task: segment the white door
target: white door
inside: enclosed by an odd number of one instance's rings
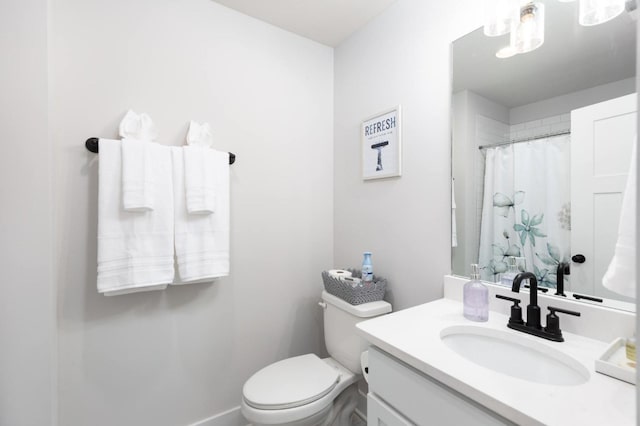
[[[619,217],[626,180],[629,169],[632,145],[636,138],[636,114],[637,106],[636,93],[572,111],[571,118],[571,255],[583,254],[586,259],[584,263],[571,262],[570,290],[579,293],[632,301],[608,290],[602,286],[602,278],[613,256],[618,230]]]

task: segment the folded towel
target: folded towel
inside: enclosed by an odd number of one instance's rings
[[[154,179],[157,174],[150,149],[150,142],[156,138],[156,130],[153,122],[147,114],[138,114],[129,110],[121,122],[119,128],[120,135],[126,143],[122,144],[122,192],[124,209],[128,211],[144,211],[153,210],[154,206],[153,194],[156,190],[156,183]]]
[[[97,287],[99,292],[108,295],[112,295],[164,289],[174,278],[173,231],[173,198],[170,148],[155,144],[150,151],[157,169],[155,201],[154,210],[141,213],[125,211],[122,206],[121,163],[123,142],[114,140],[100,139],[98,213],[98,268]]]
[[[150,151],[152,143],[129,138],[124,138],[122,146],[122,199],[124,209],[128,211],[148,211],[154,209],[154,200],[153,195],[155,191],[155,185],[154,176],[156,175],[155,168]]]
[[[131,110],[129,110],[121,121],[119,127],[119,134],[121,138],[131,138],[144,141],[154,141],[157,137],[157,131],[155,125],[151,119],[150,116],[144,113],[138,114]]]
[[[175,219],[175,250],[179,275],[174,284],[199,282],[229,275],[229,218],[230,214],[229,193],[229,153],[212,150],[213,154],[212,163],[207,165],[214,173],[214,188],[216,193],[217,203],[215,213],[207,215],[197,215],[189,214],[186,206],[184,158],[182,147],[172,147]]]
[[[602,281],[604,286],[610,290],[629,297],[636,297],[636,230],[637,158],[637,149],[635,141],[632,150],[630,171],[628,175],[622,203],[619,226],[618,239],[615,248],[614,255]]]
[[[200,124],[191,120],[187,140],[188,146],[183,147],[184,167],[185,175],[184,179],[185,183],[186,203],[187,211],[191,214],[210,214],[214,212],[216,208],[216,197],[214,188],[215,182],[215,172],[211,168],[214,161],[214,152],[211,148],[212,142],[211,130],[208,123]]]

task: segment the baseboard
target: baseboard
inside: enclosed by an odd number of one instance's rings
[[[205,419],[199,421],[190,425],[191,426],[246,426],[249,422],[242,416],[241,411],[239,406]]]
[[[248,421],[243,417],[239,406],[205,419],[201,420],[188,426],[244,426],[248,425]],[[366,422],[367,404],[366,395],[358,388],[358,404],[355,411],[358,416]]]

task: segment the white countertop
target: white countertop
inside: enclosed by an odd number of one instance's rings
[[[508,316],[491,311],[488,322],[478,323],[465,319],[462,314],[462,304],[458,301],[441,299],[432,302],[359,323],[357,327],[362,335],[372,344],[422,372],[518,424],[525,425],[635,425],[635,386],[601,374],[594,370],[594,361],[607,349],[607,343],[564,332],[565,343],[553,342],[506,328]],[[519,338],[530,339],[540,345],[545,345],[565,353],[581,363],[590,373],[590,379],[584,384],[569,386],[560,386],[535,383],[498,373],[478,365],[459,355],[443,343],[440,337],[441,330],[454,325],[472,325],[491,328],[517,334]]]

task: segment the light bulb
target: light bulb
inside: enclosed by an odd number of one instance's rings
[[[544,42],[544,36],[545,32],[544,23],[544,4],[537,2],[531,2],[521,6],[519,18],[514,24],[512,28],[512,34],[513,38],[511,43],[517,53],[526,53],[534,50],[540,47]]]

